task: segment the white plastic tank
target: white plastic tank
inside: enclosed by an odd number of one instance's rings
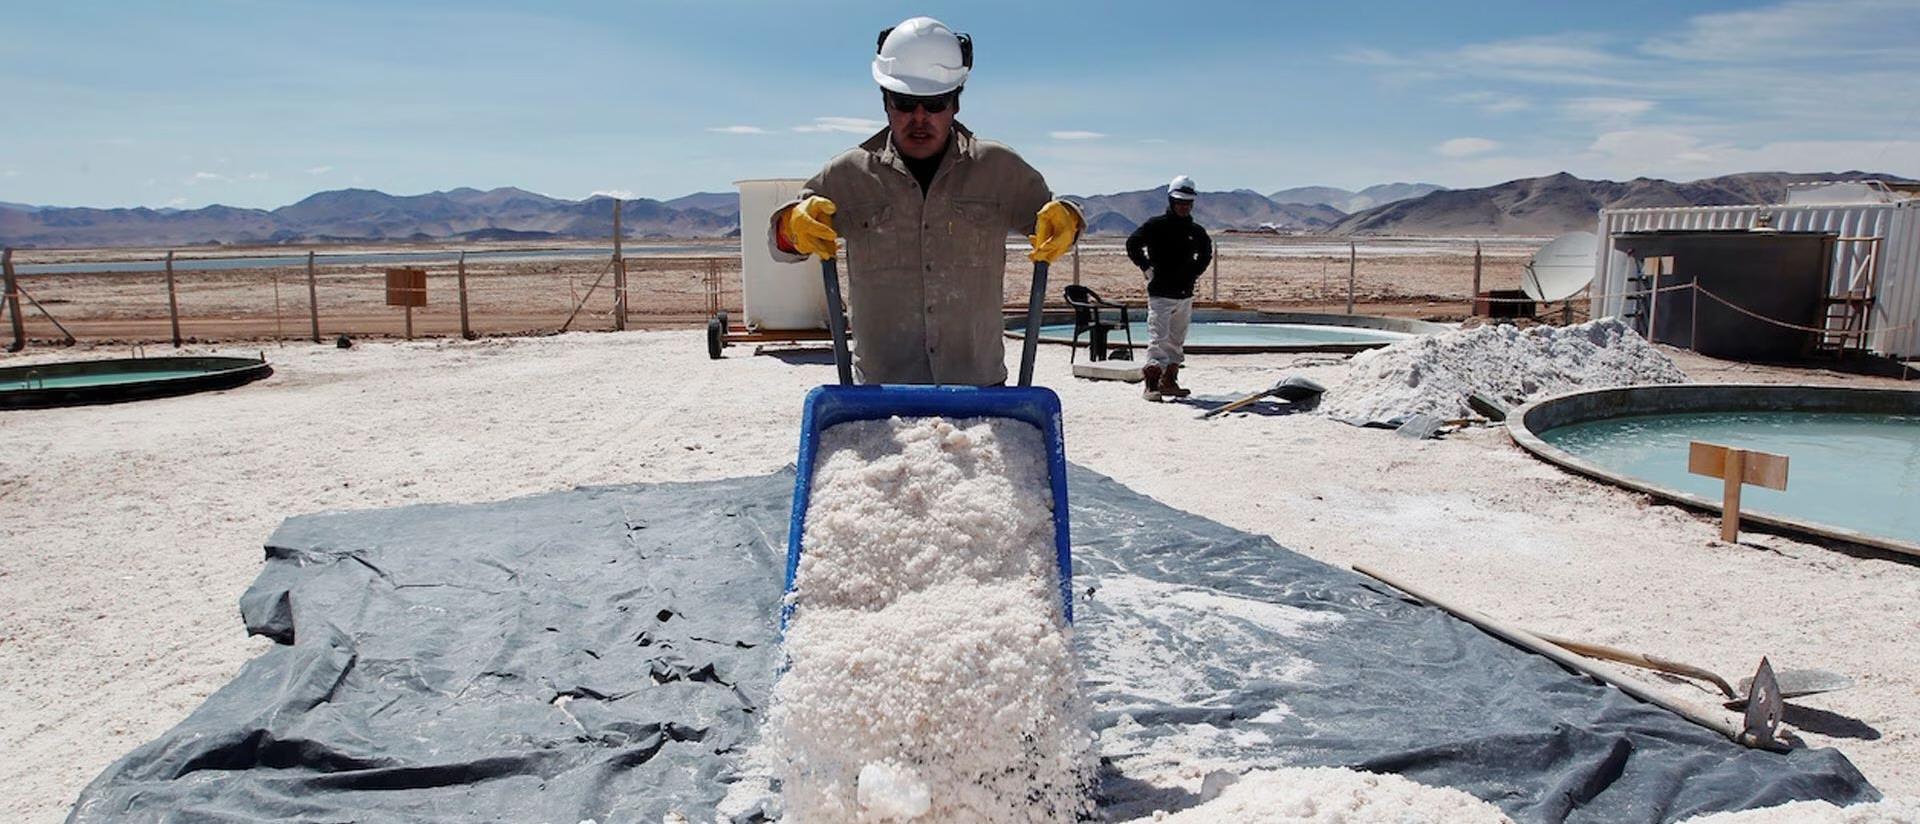
[[[748,327],[765,330],[815,330],[827,328],[828,317],[826,297],[820,262],[816,258],[794,263],[775,261],[769,251],[767,230],[772,214],[795,197],[806,181],[799,179],[736,180],[740,201],[743,323]]]

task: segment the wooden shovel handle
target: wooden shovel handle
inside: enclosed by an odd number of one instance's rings
[[[1618,662],[1711,682],[1730,699],[1738,700],[1741,696],[1730,683],[1715,673],[1698,667],[1645,654],[1619,649],[1598,644],[1567,639],[1541,632],[1532,632],[1536,637],[1581,655]]]

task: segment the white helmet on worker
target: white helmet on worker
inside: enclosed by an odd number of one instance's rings
[[[967,35],[953,32],[948,26],[930,17],[914,17],[880,33],[877,54],[872,63],[872,75],[881,88],[897,93],[916,96],[931,96],[945,94],[961,87],[967,79],[972,61],[972,43]]]
[[[1191,201],[1196,198],[1197,190],[1195,183],[1189,176],[1181,175],[1172,179],[1168,186],[1168,196],[1172,199],[1186,201]]]

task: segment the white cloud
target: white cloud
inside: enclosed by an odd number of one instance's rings
[[[1485,113],[1498,114],[1525,110],[1531,108],[1531,104],[1525,98],[1502,93],[1486,91],[1460,93],[1447,99],[1451,102],[1474,107]]]
[[[1434,148],[1437,153],[1450,158],[1462,158],[1486,153],[1499,147],[1499,143],[1488,139],[1473,137],[1462,137],[1448,140],[1443,142]]]
[[[1902,59],[1915,62],[1912,33],[1920,30],[1920,5],[1909,0],[1798,0],[1765,8],[1703,15],[1693,18],[1681,33],[1650,38],[1641,48],[1646,54],[1672,60],[1763,63],[1808,57],[1824,59],[1868,57]]]
[[[322,166],[317,166],[306,169],[305,172],[310,175],[317,176],[328,174],[333,170],[333,167],[324,165]]]
[[[163,204],[163,208],[181,209],[186,207],[188,202],[185,198],[174,198],[167,201]]]
[[[210,182],[224,182],[229,179],[220,174],[212,172],[200,171],[191,175],[187,182],[191,185]]]
[[[1654,110],[1657,104],[1646,100],[1605,97],[1585,97],[1571,99],[1562,103],[1560,108],[1567,117],[1577,120],[1622,126],[1632,122],[1642,115]]]
[[[596,190],[590,194],[590,197],[606,197],[624,200],[633,199],[634,193],[629,190]]]
[[[766,130],[756,126],[742,125],[731,125],[733,126],[711,127],[707,131],[718,133],[729,134],[767,134]]]
[[[1597,154],[1608,167],[1645,170],[1646,175],[1685,171],[1700,171],[1725,166],[1724,162],[1716,164],[1716,147],[1704,143],[1696,137],[1679,132],[1642,130],[1638,131],[1618,131],[1601,134],[1589,145],[1589,151]]]
[[[882,121],[859,118],[835,117],[817,117],[812,124],[792,127],[792,131],[805,133],[824,132],[842,132],[862,134],[872,134],[887,125]]]
[[[1049,132],[1049,137],[1058,140],[1091,140],[1105,138],[1106,134],[1098,132],[1075,130]]]

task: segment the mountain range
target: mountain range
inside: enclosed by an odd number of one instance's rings
[[[402,197],[368,189],[327,190],[272,211],[213,205],[191,210],[38,206],[0,202],[0,244],[14,248],[302,244],[326,242],[556,240],[605,239],[613,235],[613,199],[601,195],[575,202],[507,187],[483,191],[467,188]],[[1419,183],[1382,184],[1355,192],[1329,187],[1294,188],[1266,194],[1244,189],[1200,194],[1194,218],[1212,231],[1344,235],[1548,236],[1593,227],[1601,208],[1777,203],[1784,201],[1789,182],[1871,179],[1913,183],[1897,176],[1851,171],[1836,173],[1745,173],[1679,183],[1642,177],[1625,182],[1583,180],[1566,173],[1517,180],[1478,189],[1450,189]],[[741,232],[737,193],[694,193],[674,200],[633,199],[620,202],[622,237],[637,239],[729,237]],[[1124,235],[1166,208],[1166,188],[1067,198],[1079,202],[1092,235]]]

